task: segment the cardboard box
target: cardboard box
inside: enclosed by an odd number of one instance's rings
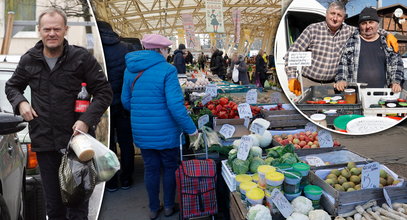
[[[224,119],[214,118],[213,122],[214,128],[215,131],[219,132],[222,126],[222,125],[227,124],[231,125],[235,127],[235,131],[232,137],[230,138],[240,138],[245,135],[249,135],[250,133],[250,132],[246,126],[244,126],[245,119]]]

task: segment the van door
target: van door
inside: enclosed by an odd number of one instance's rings
[[[288,81],[287,76],[284,69],[284,57],[287,52],[288,48],[292,45],[306,27],[311,24],[325,20],[326,9],[319,3],[315,0],[293,0],[283,15],[277,30],[275,38],[275,42],[274,53],[276,65],[276,72],[279,79],[280,84],[283,90],[290,100],[293,98],[295,101],[295,94],[291,93],[288,89]]]

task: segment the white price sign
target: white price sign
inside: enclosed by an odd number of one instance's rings
[[[201,116],[198,120],[198,127],[199,129],[203,127],[203,126],[209,122],[209,115],[206,114],[206,115]]]
[[[362,189],[374,188],[378,188],[379,187],[380,179],[380,166],[378,162],[375,162],[364,165],[364,166],[362,170],[362,174],[361,185]]]
[[[271,193],[271,199],[272,201],[280,212],[285,218],[288,218],[293,212],[293,208],[292,206],[286,198],[281,192],[279,189],[275,188]]]
[[[306,158],[305,159],[310,166],[314,166],[318,167],[319,166],[323,166],[325,165],[324,161],[320,158],[315,156],[306,156]]]
[[[243,103],[238,105],[238,109],[239,117],[242,118],[252,118],[253,116],[252,117],[252,112],[249,104],[247,103]]]
[[[307,123],[306,123],[305,127],[305,131],[315,132],[317,131],[317,127],[314,123],[310,122],[309,122]]]
[[[257,123],[252,123],[250,127],[250,131],[254,132],[256,134],[263,135],[266,129],[265,127]]]
[[[288,62],[288,66],[311,66],[312,62],[311,61],[312,56],[312,52],[289,52]]]
[[[217,85],[213,84],[208,84],[206,87],[205,93],[211,95],[209,96],[216,97],[217,95]]]
[[[333,147],[333,139],[331,134],[328,130],[322,129],[318,132],[318,143],[319,141],[320,148],[324,148]]]
[[[271,103],[282,103],[282,100],[281,93],[277,92],[275,92],[271,94]]]
[[[242,136],[240,145],[239,145],[238,149],[237,158],[242,160],[246,160],[248,156],[250,149],[251,148],[253,143],[253,139],[249,136],[245,135],[247,136]]]
[[[392,202],[390,196],[388,194],[386,189],[384,188],[383,187],[383,192],[386,202],[389,206],[390,207],[392,207]]]
[[[231,125],[227,124],[224,124],[221,128],[219,132],[219,133],[225,137],[225,139],[231,138],[233,135],[235,131],[235,127]]]
[[[206,94],[202,99],[202,104],[205,105],[210,101],[212,100],[212,96],[208,94]]]
[[[257,98],[258,94],[256,89],[253,89],[249,90],[246,94],[246,103],[251,104],[257,104]]]

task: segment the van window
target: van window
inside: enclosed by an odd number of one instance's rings
[[[286,26],[287,32],[287,49],[293,44],[307,26],[313,23],[319,22],[325,20],[325,17],[321,15],[305,12],[288,12],[286,18],[285,17],[286,21],[287,28]]]

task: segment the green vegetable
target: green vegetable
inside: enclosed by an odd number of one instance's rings
[[[207,150],[210,152],[217,152],[222,155],[227,156],[229,156],[229,152],[230,152],[232,148],[233,150],[233,146],[223,146],[217,145],[213,145]]]
[[[250,150],[249,155],[255,157],[261,157],[262,155],[262,150],[261,148],[257,146],[254,146],[250,148]]]
[[[232,167],[232,163],[234,159],[235,160],[237,157],[237,150],[235,149],[233,149],[229,151],[228,155],[228,159],[227,163],[230,164],[228,165]]]
[[[280,155],[284,155],[286,153],[294,153],[295,148],[293,144],[287,144],[287,145],[283,147],[282,154]]]
[[[264,161],[266,165],[272,165],[272,161],[275,159],[272,157],[267,157]]]
[[[257,170],[258,166],[263,165],[265,165],[265,161],[263,160],[259,157],[254,157],[250,163],[250,172],[253,173],[257,173]]]
[[[269,151],[269,149],[266,150],[267,154],[267,157],[278,158],[280,157],[279,153],[275,150],[271,148]],[[268,150],[268,153],[267,151]]]
[[[236,158],[236,159],[233,160],[232,165],[232,169],[234,173],[238,175],[239,174],[244,174],[248,172],[249,171],[249,167],[250,163],[248,160],[241,160]]]
[[[285,153],[281,158],[280,162],[283,163],[292,164],[297,163],[297,157],[292,153]]]

